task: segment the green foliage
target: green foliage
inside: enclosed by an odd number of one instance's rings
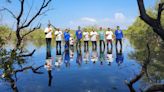
[[[0,37],[3,39],[5,39],[10,36],[12,37],[12,39],[13,39],[17,38],[15,36],[15,32],[11,30],[8,26],[0,26]],[[12,35],[10,35],[10,34],[11,34]]]
[[[129,27],[127,31],[130,39],[130,41],[133,46],[136,50],[136,51],[130,54],[129,53],[129,58],[130,57],[137,60],[141,64],[143,64],[147,57],[147,46],[146,48],[147,43],[148,43],[150,47],[151,56],[151,62],[149,66],[148,64],[148,73],[150,77],[153,81],[154,82],[161,81],[164,77],[164,62],[163,64],[164,56],[164,43],[160,38],[154,31],[153,33],[153,29],[138,17],[135,21],[132,26]],[[149,14],[152,18],[156,18],[157,16],[157,9],[156,10],[155,8],[151,10],[149,9],[147,10],[148,16]],[[162,14],[161,20],[164,20],[164,14]],[[161,22],[164,28],[164,21],[161,21]],[[145,78],[144,78],[145,80],[147,79]],[[157,8],[157,4],[156,7]]]

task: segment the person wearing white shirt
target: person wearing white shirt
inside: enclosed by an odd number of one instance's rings
[[[49,23],[47,28],[45,28],[44,33],[45,31],[45,35],[47,47],[47,52],[50,56],[51,54],[51,45],[52,33],[53,31],[51,27],[51,23],[50,25]]]
[[[97,39],[98,33],[93,29],[90,34],[91,37],[92,47],[93,50],[97,49]]]
[[[109,64],[110,66],[113,61],[113,56],[112,51],[107,51],[106,60],[108,62],[108,66]]]
[[[107,46],[108,49],[109,43],[111,44],[111,49],[113,47],[112,40],[113,42],[113,37],[114,35],[111,29],[109,27],[107,31],[106,30],[106,34]]]
[[[60,29],[57,29],[57,31],[55,31],[56,41],[56,47],[57,49],[59,45],[60,49],[61,49],[62,36],[63,33],[62,32]]]
[[[87,48],[88,51],[89,42],[90,38],[89,37],[89,33],[86,29],[83,33],[84,39],[83,37],[84,43],[84,48],[85,52]]]

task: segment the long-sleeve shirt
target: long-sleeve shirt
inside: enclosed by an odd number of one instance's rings
[[[122,39],[123,38],[123,34],[122,30],[116,30],[115,33],[116,39]]]
[[[76,36],[78,40],[82,39],[82,31],[81,30],[77,30],[76,32]]]
[[[65,41],[69,41],[70,37],[70,34],[66,32],[64,32],[64,37]]]

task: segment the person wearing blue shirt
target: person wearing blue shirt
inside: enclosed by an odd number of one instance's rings
[[[122,49],[122,42],[123,34],[122,29],[121,31],[119,26],[117,26],[117,30],[115,31],[116,43],[116,49],[117,47],[118,42],[119,42],[121,46],[121,51]]]
[[[70,55],[69,50],[66,50],[64,54],[64,62],[66,66],[66,67],[70,67]]]
[[[78,30],[76,32],[76,38],[77,40],[76,45],[76,49],[78,46],[79,44],[79,49],[81,47],[81,43],[82,35],[81,27],[79,26],[78,25]]]
[[[68,29],[66,29],[64,33],[65,44],[65,48],[68,49],[69,49],[69,44],[70,34]]]

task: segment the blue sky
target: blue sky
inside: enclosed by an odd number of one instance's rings
[[[33,23],[34,25],[39,22],[41,22],[44,28],[47,24],[49,19],[51,22],[51,23],[57,27],[64,28],[69,28],[76,29],[76,28],[78,25],[83,26],[98,25],[97,26],[109,27],[113,28],[117,25],[120,25],[123,29],[126,28],[133,23],[137,15],[138,16],[139,15],[137,3],[137,0],[55,0],[50,4],[50,8],[52,8],[54,9],[46,13],[47,14],[39,18]],[[26,3],[24,15],[26,15],[28,11],[30,6],[33,4],[33,9],[31,12],[30,16],[32,16],[38,8],[40,5],[42,0],[26,0]],[[18,13],[19,8],[19,4],[18,0],[13,0],[15,1],[10,4],[6,3],[5,0],[0,0],[0,8],[5,7],[7,7],[16,13]],[[5,14],[3,11],[3,15],[1,12],[0,19],[0,23],[3,24],[7,24],[11,26],[15,23],[11,16],[5,12]],[[157,0],[144,0],[147,8],[152,7],[154,7],[153,6]]]

